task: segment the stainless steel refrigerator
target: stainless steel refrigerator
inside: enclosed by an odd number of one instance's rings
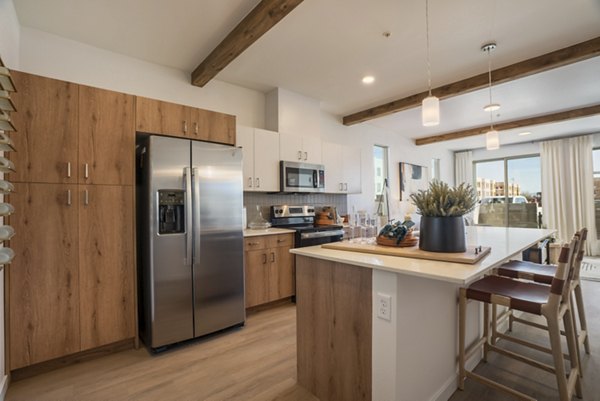
[[[243,207],[242,164],[241,149],[223,145],[180,139],[155,136],[138,137],[136,148],[136,190],[137,200],[139,308],[140,332],[143,340],[148,347],[155,349],[234,326],[243,325],[245,320],[244,292],[242,212]]]

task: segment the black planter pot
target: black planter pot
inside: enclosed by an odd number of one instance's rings
[[[426,251],[437,252],[457,253],[466,251],[466,241],[464,220],[462,216],[444,217],[436,217],[422,216],[420,221],[419,248]]]

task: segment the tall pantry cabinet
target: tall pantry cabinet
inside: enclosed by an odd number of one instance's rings
[[[14,72],[14,80],[20,91],[13,98],[19,112],[14,114],[14,123],[19,133],[12,136],[18,155],[14,160],[16,173],[11,173],[8,178],[15,183],[15,193],[10,195],[10,201],[17,211],[9,220],[19,235],[10,240],[16,256],[11,268],[9,281],[10,323],[10,370],[17,369],[92,348],[135,338],[133,228],[133,205],[135,121],[133,96],[22,73]]]

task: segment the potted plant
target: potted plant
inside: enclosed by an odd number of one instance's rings
[[[417,213],[421,215],[419,242],[419,248],[426,251],[439,252],[466,252],[465,228],[463,216],[473,210],[477,203],[477,194],[471,185],[463,183],[456,187],[451,187],[443,182],[435,180],[429,184],[429,188],[410,195],[411,199],[418,209]]]

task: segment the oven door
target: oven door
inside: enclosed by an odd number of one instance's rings
[[[280,163],[280,188],[282,192],[323,192],[325,188],[324,166],[320,165],[282,161]]]
[[[304,247],[323,244],[328,243],[342,241],[344,233],[343,230],[328,230],[326,231],[311,232],[299,233],[299,241],[297,241],[297,247]]]

